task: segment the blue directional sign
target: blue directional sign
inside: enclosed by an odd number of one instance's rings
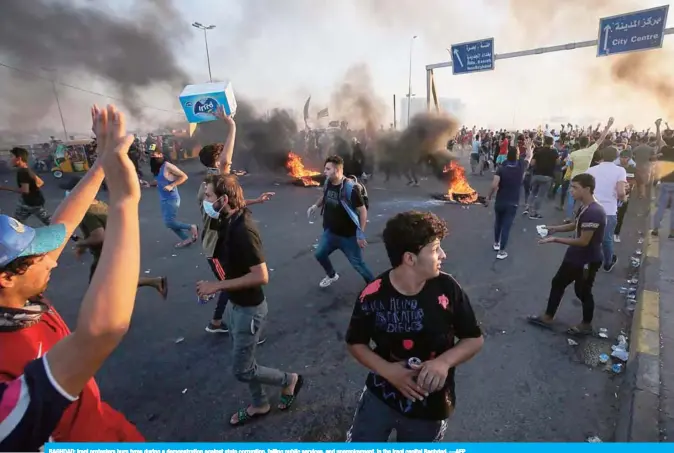
[[[494,68],[494,39],[490,38],[482,40],[452,45],[450,51],[452,62],[453,74],[462,74],[493,70]]]
[[[598,57],[650,49],[661,48],[663,41],[669,5],[600,19],[597,52]]]

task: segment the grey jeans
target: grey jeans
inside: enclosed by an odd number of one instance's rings
[[[386,442],[393,429],[396,429],[396,442],[439,442],[443,440],[447,425],[447,420],[426,420],[409,418],[391,408],[365,388],[358,403],[352,426],[348,429],[346,442]]]
[[[531,179],[531,191],[526,204],[529,206],[530,214],[537,214],[540,208],[541,202],[546,196],[554,179],[549,176],[537,175],[533,175]]]
[[[670,231],[674,231],[674,183],[665,182],[661,182],[659,186],[659,192],[657,200],[657,209],[653,221],[653,229],[659,229],[669,203],[672,203],[672,207],[670,211]]]
[[[260,335],[268,313],[268,308],[266,300],[257,306],[251,307],[240,306],[231,302],[227,304],[224,315],[226,324],[229,328],[232,342],[232,372],[238,381],[247,383],[252,396],[252,403],[254,407],[260,407],[270,404],[262,385],[269,385],[279,387],[286,387],[291,381],[290,374],[279,370],[258,365],[255,359],[255,352]]]

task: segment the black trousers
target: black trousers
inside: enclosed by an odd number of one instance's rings
[[[614,233],[616,235],[620,235],[620,233],[623,223],[625,215],[627,211],[629,202],[625,200],[622,204],[618,209],[617,214],[617,222],[616,227]]]
[[[554,277],[553,276],[546,312],[547,316],[554,317],[560,304],[567,286],[574,282],[575,295],[579,298],[582,304],[583,316],[583,323],[590,324],[593,319],[594,307],[595,305],[592,290],[596,275],[602,263],[598,262],[590,263],[584,266],[563,261]]]
[[[229,297],[227,292],[221,291],[219,295],[216,307],[214,311],[213,320],[218,321],[222,320],[223,316]],[[225,275],[224,270],[221,264],[217,259],[213,258],[209,258],[208,261],[212,271],[217,279],[221,281],[225,279]]]

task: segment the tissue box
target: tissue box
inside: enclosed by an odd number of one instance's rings
[[[233,115],[236,111],[237,106],[232,87],[231,82],[216,82],[191,85],[186,86],[179,97],[180,102],[184,110],[188,123],[201,123],[216,120],[215,113],[219,105],[222,105],[226,114]]]

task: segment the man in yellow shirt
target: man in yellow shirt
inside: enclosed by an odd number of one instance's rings
[[[585,173],[589,169],[593,157],[599,146],[605,139],[610,129],[614,122],[614,118],[610,117],[606,126],[601,134],[600,138],[591,145],[589,145],[589,137],[583,136],[579,138],[579,142],[581,149],[572,152],[569,156],[569,161],[567,167],[567,175],[570,172],[569,180],[580,174]],[[573,197],[567,197],[565,209],[565,223],[570,222],[573,217],[574,200]]]

